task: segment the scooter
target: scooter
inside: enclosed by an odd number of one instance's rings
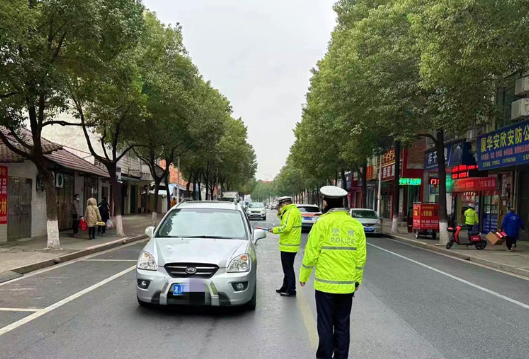
[[[448,228],[447,231],[452,234],[450,241],[446,245],[446,249],[450,249],[453,245],[455,243],[459,245],[465,245],[467,246],[471,245],[475,246],[477,250],[484,250],[487,245],[487,241],[482,238],[479,232],[472,232],[464,231],[462,226],[458,223],[455,228],[451,227]],[[467,232],[463,235],[462,232]]]

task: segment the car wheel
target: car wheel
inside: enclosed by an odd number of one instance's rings
[[[151,303],[145,302],[139,299],[139,297],[137,297],[138,304],[142,307],[147,308],[152,308],[153,306],[153,304]]]
[[[253,311],[256,309],[257,299],[257,281],[255,284],[253,295],[251,299],[246,305],[247,309]]]

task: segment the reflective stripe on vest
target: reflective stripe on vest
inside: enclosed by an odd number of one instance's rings
[[[295,247],[299,247],[299,244],[285,244],[279,243],[280,246],[288,246]]]
[[[354,284],[357,282],[353,281],[335,281],[320,279],[319,278],[315,278],[315,280],[323,283],[332,284]]]
[[[313,267],[314,266],[309,266],[302,264],[302,268],[303,267],[307,269],[312,269]]]
[[[350,250],[352,251],[356,250],[356,247],[339,247],[327,246],[323,246],[322,249],[329,250]]]

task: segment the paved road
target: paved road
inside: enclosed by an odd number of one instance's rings
[[[213,358],[313,358],[317,339],[315,328],[314,292],[311,285],[298,290],[298,298],[281,298],[274,291],[282,280],[276,237],[272,236],[259,244],[258,308],[255,312],[209,309],[200,310],[180,309],[161,310],[140,308],[136,303],[134,283],[134,263],[144,243],[138,243],[96,255],[0,285],[0,357],[21,359],[38,358]],[[357,294],[353,308],[351,358],[417,358],[529,358],[529,281],[381,238],[370,238],[364,284]],[[254,226],[268,226],[273,223],[253,222]],[[297,255],[297,268],[301,262],[301,255]],[[268,220],[277,223],[270,212]]]

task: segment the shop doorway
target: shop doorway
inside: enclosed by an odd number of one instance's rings
[[[18,239],[31,237],[31,212],[32,190],[32,180],[27,178],[13,177],[9,177],[8,190],[8,222],[7,226],[8,232],[8,241],[13,241]]]

